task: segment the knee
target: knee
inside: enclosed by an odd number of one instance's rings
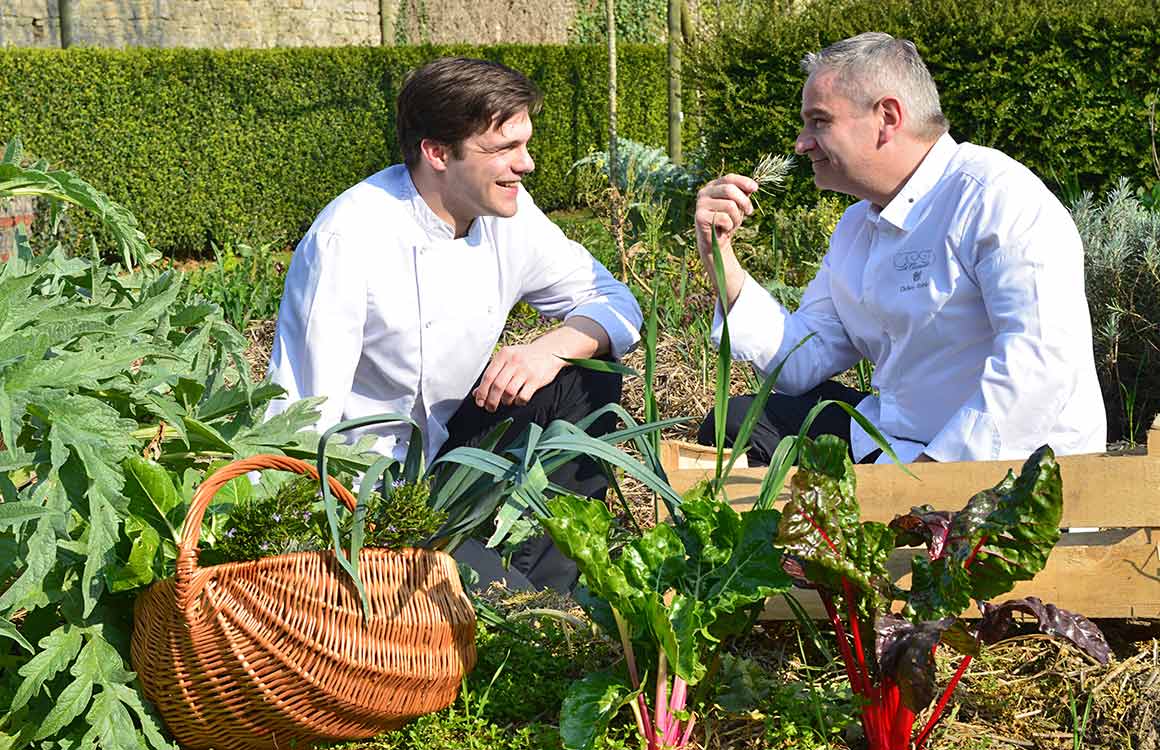
[[[583,368],[574,368],[580,371],[581,387],[591,405],[598,408],[613,403],[620,403],[623,390],[623,376],[618,373],[609,373],[590,370]]]
[[[731,446],[740,430],[741,425],[752,401],[752,396],[737,396],[729,399],[725,428],[725,447]],[[716,419],[715,408],[711,408],[698,428],[697,443],[704,445],[714,445],[716,440]]]

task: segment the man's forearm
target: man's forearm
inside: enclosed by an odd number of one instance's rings
[[[531,345],[540,350],[562,358],[590,358],[602,356],[610,351],[610,340],[608,334],[600,324],[589,318],[576,314],[561,325],[549,331],[533,341]]]
[[[725,299],[721,299],[722,311],[727,314],[739,296],[745,283],[746,274],[730,247],[721,252],[724,275]],[[709,279],[714,291],[717,291],[716,273],[712,256],[708,255],[704,260]]]
[[[727,314],[741,295],[741,287],[745,285],[745,271],[731,249],[728,253],[722,254],[722,262],[725,272],[725,297],[722,301],[722,310]],[[713,280],[713,289],[716,289],[716,271],[710,271],[709,278]]]

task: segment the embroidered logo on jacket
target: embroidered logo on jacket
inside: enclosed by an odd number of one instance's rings
[[[904,251],[896,253],[893,257],[893,263],[896,270],[901,271],[911,270],[912,271],[927,267],[932,264],[933,250],[921,250],[919,251]]]

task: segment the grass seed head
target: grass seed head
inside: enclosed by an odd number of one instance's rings
[[[751,178],[758,184],[760,190],[779,188],[784,182],[794,164],[794,155],[777,155],[769,153],[763,156],[752,171]]]

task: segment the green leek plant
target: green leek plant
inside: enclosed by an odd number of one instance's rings
[[[547,503],[547,495],[567,495],[567,491],[551,483],[547,477],[559,467],[581,455],[593,457],[609,467],[627,471],[658,493],[673,513],[682,500],[661,477],[659,456],[648,438],[651,432],[683,421],[675,418],[641,426],[621,407],[613,403],[574,424],[558,420],[545,427],[533,424],[506,448],[496,448],[510,426],[510,420],[502,422],[476,447],[457,447],[427,466],[423,454],[423,437],[419,426],[403,414],[382,414],[344,421],[326,431],[318,442],[317,455],[320,488],[336,559],[360,593],[365,615],[369,615],[369,604],[358,571],[359,553],[364,544],[366,508],[375,488],[388,500],[397,481],[401,485],[430,484],[428,503],[433,510],[447,515],[445,523],[424,545],[451,552],[482,524],[494,521],[495,528],[486,546],[518,543],[529,534],[529,526],[519,524],[528,512],[538,519],[552,515]],[[382,455],[366,466],[362,476],[349,540],[342,539],[337,503],[324,477],[328,476],[328,462],[332,449],[327,446],[336,434],[355,429],[390,423],[410,424],[411,435],[404,460]],[[609,410],[616,413],[628,427],[597,437],[589,436],[584,430]],[[644,463],[614,447],[624,441],[633,441],[644,458]],[[622,367],[613,363],[576,361],[591,367]]]

